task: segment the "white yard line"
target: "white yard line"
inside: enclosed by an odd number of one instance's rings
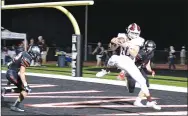
[[[33,73],[28,72],[27,71],[26,75],[34,76],[38,76],[48,78],[53,78],[57,79],[70,80],[76,81],[89,82],[95,83],[106,84],[115,85],[122,86],[126,86],[124,81],[116,80],[101,79],[99,78],[91,78],[83,77],[85,78],[81,77],[74,77],[62,75],[50,74]],[[150,89],[159,90],[167,91],[178,92],[187,93],[187,89],[186,87],[182,87],[170,86],[164,85],[150,84]],[[6,71],[4,70],[2,70],[1,73],[6,73]],[[137,85],[136,83],[136,87],[139,87],[138,83]]]

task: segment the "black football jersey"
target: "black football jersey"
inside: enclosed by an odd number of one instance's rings
[[[32,59],[32,57],[27,53],[29,52],[23,51],[25,52],[21,52],[15,57],[14,58],[11,62],[8,68],[9,69],[14,70],[18,72],[19,72],[21,66],[28,67],[30,66]]]
[[[140,67],[145,68],[146,65],[149,61],[150,60],[153,58],[154,54],[154,52],[148,53],[147,54],[144,50],[140,50],[137,56],[136,55],[135,63],[137,67]]]

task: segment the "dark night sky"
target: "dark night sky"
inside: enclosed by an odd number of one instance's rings
[[[154,40],[157,44],[157,49],[164,49],[164,47],[168,47],[170,45],[174,45],[177,50],[183,45],[187,45],[188,41],[187,32],[187,4],[186,0],[152,0],[148,1],[144,0],[95,0],[94,6],[89,6],[88,27],[88,43],[101,41],[104,43],[108,43],[111,37],[116,36],[118,32],[124,32],[126,27],[130,24],[134,22],[140,25],[142,31],[140,35],[146,39],[150,39]],[[53,42],[60,46],[71,45],[71,35],[74,33],[73,28],[68,18],[59,11],[54,9],[46,9],[33,9],[11,10],[2,10],[2,26],[12,31],[20,32],[24,32],[28,34],[28,40],[33,36],[36,40],[39,35],[43,35],[47,42],[49,44]],[[84,14],[85,16],[84,6],[80,6],[78,7],[67,7],[76,18],[81,29],[82,36],[84,34]],[[6,4],[17,3],[23,3],[24,0],[10,0]],[[35,2],[37,0],[32,0]],[[58,1],[54,0],[52,1]]]

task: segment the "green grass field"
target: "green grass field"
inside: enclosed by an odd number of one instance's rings
[[[187,78],[183,77],[178,77],[166,76],[156,75],[155,77],[151,77],[149,74],[150,83],[153,84],[157,84],[166,85],[182,87],[187,87]],[[71,68],[67,67],[63,68],[59,67],[57,67],[54,65],[47,65],[43,67],[29,67],[27,70],[27,72],[39,73],[50,74],[57,74],[71,76]],[[98,72],[96,71],[92,71],[88,69],[95,69],[95,67],[84,67],[83,70],[83,77],[98,78],[94,75]],[[107,75],[104,77],[102,78],[116,80],[116,75],[117,77],[118,73],[109,73],[111,74]],[[1,67],[1,70],[7,70],[7,68],[5,67]]]

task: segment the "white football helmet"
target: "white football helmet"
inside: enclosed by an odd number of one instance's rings
[[[135,23],[133,23],[129,25],[126,31],[127,31],[128,37],[131,39],[135,39],[139,37],[141,32],[141,30],[139,26]]]
[[[41,52],[39,47],[37,46],[30,46],[30,49],[29,47],[28,52],[33,59],[40,55],[40,51]]]

